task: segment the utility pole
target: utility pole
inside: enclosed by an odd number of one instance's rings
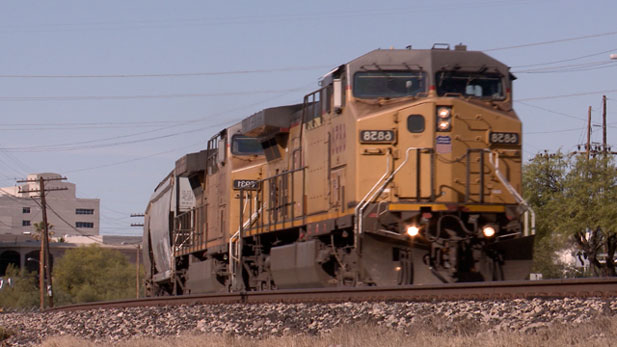
[[[603,141],[602,148],[603,154],[606,154],[608,150],[607,141],[607,126],[606,117],[607,113],[606,108],[606,95],[603,95],[603,110],[602,115],[603,121],[602,125],[603,129]]]
[[[588,113],[587,133],[587,137],[586,150],[587,161],[589,161],[591,146],[591,120],[592,108],[593,107],[589,106]]]
[[[19,193],[25,193],[40,192],[42,214],[43,220],[43,231],[41,235],[41,247],[39,259],[39,276],[40,298],[40,309],[44,310],[44,298],[46,289],[49,297],[49,306],[53,308],[53,296],[50,259],[49,246],[49,225],[47,219],[45,193],[49,191],[67,190],[69,188],[51,188],[45,189],[45,181],[65,180],[65,177],[57,178],[48,178],[46,179],[41,176],[38,180],[21,180],[16,182],[23,183],[39,182],[39,189],[31,190],[23,190],[19,189]],[[47,286],[44,285],[46,284],[45,277],[47,278]]]
[[[136,298],[140,298],[140,248],[141,244],[137,243],[136,262]],[[129,216],[132,217],[145,217],[145,214],[141,213],[133,213]],[[130,226],[133,227],[144,227],[144,223],[131,223]]]
[[[137,244],[136,259],[136,298],[140,298],[140,244]]]
[[[608,144],[607,137],[607,99],[605,95],[603,95],[602,102],[602,143],[592,143],[591,140],[592,125],[591,121],[592,115],[592,106],[589,106],[588,110],[587,125],[587,136],[584,151],[585,152],[581,151],[581,145],[577,145],[577,151],[572,152],[571,154],[586,154],[587,161],[589,161],[590,157],[594,158],[601,153],[605,156],[609,154],[612,155],[617,155],[617,151],[612,151]],[[617,53],[615,56],[615,60],[617,60]]]

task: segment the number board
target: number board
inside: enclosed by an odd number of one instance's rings
[[[493,144],[510,144],[512,145],[519,144],[519,134],[515,133],[507,132],[491,132],[490,135],[490,143]]]
[[[256,180],[243,180],[239,179],[241,180],[234,180],[233,183],[233,189],[237,190],[241,189],[248,190],[258,190],[259,186],[258,181]]]
[[[360,133],[360,143],[394,143],[396,140],[395,132],[391,130],[361,130]]]

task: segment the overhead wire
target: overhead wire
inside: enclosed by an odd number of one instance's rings
[[[617,93],[617,89],[607,89],[603,90],[591,91],[575,93],[567,94],[555,95],[549,96],[531,97],[516,99],[515,102],[529,101],[542,100],[547,100],[561,98],[581,96],[592,95],[596,94],[599,95],[613,93]]]
[[[87,149],[103,148],[129,144],[142,143],[152,141],[198,132],[218,126],[216,125],[209,125],[203,127],[161,135],[145,138],[107,143],[92,144],[88,145],[78,144],[64,144],[60,146],[34,146],[12,147],[8,147],[0,148],[0,150],[11,152],[46,152],[53,151],[51,152],[68,151],[77,151]],[[238,121],[235,118],[234,120],[228,121],[218,124],[220,126]]]
[[[539,68],[524,70],[513,71],[513,73],[519,74],[524,73],[546,73],[569,72],[574,72],[587,71],[606,68],[610,68],[617,67],[616,63],[612,61],[593,61],[595,62],[590,62],[578,64],[562,65],[554,66],[550,66]]]
[[[547,134],[556,133],[563,133],[567,132],[580,131],[582,127],[578,127],[576,128],[565,129],[559,130],[554,130],[542,131],[528,132],[524,132],[525,135]]]
[[[288,89],[272,90],[263,90],[228,92],[198,93],[157,94],[129,95],[99,95],[69,96],[0,96],[0,101],[8,102],[39,101],[75,101],[98,100],[125,100],[148,99],[164,99],[187,98],[220,97],[265,94],[272,94],[285,92],[300,91],[302,88],[286,88]]]
[[[24,199],[26,200],[29,198],[23,197],[23,198],[15,196],[10,192],[6,191],[4,188],[0,188],[0,191],[4,193],[4,195],[0,195],[0,197],[5,196],[12,200],[20,203],[24,201]]]
[[[564,59],[540,63],[528,64],[522,65],[512,66],[510,67],[514,69],[517,68],[522,68],[538,66],[550,65],[568,62],[574,61],[586,58],[592,57],[617,51],[617,47],[612,49],[603,51],[577,57],[573,58]]]
[[[182,122],[172,126],[125,135],[117,136],[109,138],[68,143],[54,145],[36,146],[0,147],[0,150],[11,152],[35,152],[58,151],[71,151],[96,148],[111,147],[120,145],[146,142],[197,132],[215,127],[232,124],[242,119],[242,117],[231,118],[219,123],[207,125],[203,127],[190,129],[185,131],[174,132],[163,135],[134,140],[109,143],[103,143],[111,140],[115,140],[155,132],[161,130],[167,130],[178,127],[193,126],[192,122],[201,122],[212,119],[224,114],[237,111],[263,103],[271,99],[280,97],[290,92],[286,91],[275,96],[252,103],[225,110],[203,117]],[[93,144],[101,141],[101,143],[95,145]]]
[[[220,25],[231,24],[242,24],[284,22],[316,19],[320,20],[327,19],[361,17],[392,16],[401,16],[426,12],[464,10],[491,7],[515,6],[527,3],[525,2],[502,0],[498,1],[457,1],[455,5],[450,4],[425,6],[419,5],[410,7],[361,9],[352,10],[347,8],[343,11],[331,10],[327,11],[294,13],[271,13],[264,15],[253,13],[249,15],[222,16],[195,18],[182,18],[161,20],[157,19],[145,19],[126,21],[104,21],[80,23],[70,23],[40,24],[34,29],[19,29],[24,26],[8,25],[0,26],[0,30],[6,33],[24,32],[28,33],[51,32],[71,32],[75,29],[80,31],[89,30],[99,31],[104,30],[151,29]]]
[[[537,109],[554,114],[574,119],[581,121],[586,121],[586,119],[572,115],[547,108],[531,104],[524,101],[519,100],[515,100],[516,103],[524,105],[528,107],[529,107]]]
[[[150,154],[146,155],[140,155],[139,157],[121,161],[104,164],[99,165],[90,167],[75,169],[64,170],[64,172],[71,173],[87,171],[97,169],[109,167],[116,166],[124,164],[132,163],[150,158],[155,157],[159,155],[173,152],[178,150],[184,148],[192,147],[203,142],[199,142],[189,145],[175,148],[168,150]]]
[[[132,74],[44,74],[4,74],[0,73],[0,78],[39,79],[71,79],[120,78],[156,78],[179,77],[217,76],[226,75],[234,75],[253,74],[298,71],[307,71],[330,68],[333,66],[319,65],[312,66],[296,66],[279,68],[257,69],[251,69],[199,72],[173,73],[154,73]]]
[[[496,51],[513,49],[531,47],[559,43],[596,38],[608,36],[612,36],[617,35],[617,31],[608,32],[578,36],[559,39],[529,43],[494,48],[484,49],[483,52],[489,52]]]
[[[102,244],[102,242],[97,239],[92,235],[85,233],[74,226],[60,215],[49,203],[46,203],[47,208],[48,208],[62,221],[68,226],[72,229],[74,230],[82,236],[86,237],[96,242],[97,243]],[[33,199],[38,205],[42,207],[39,202],[34,199]],[[100,224],[99,227],[100,229]]]

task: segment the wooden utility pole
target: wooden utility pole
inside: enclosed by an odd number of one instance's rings
[[[141,247],[140,249],[141,244],[139,243],[137,244],[136,263],[136,297],[139,298],[140,296],[140,253]],[[129,216],[132,217],[145,217],[145,214],[141,213],[133,213]],[[144,223],[131,223],[130,226],[133,227],[144,227]]]
[[[49,191],[67,190],[69,188],[51,188],[45,189],[45,181],[64,180],[67,178],[48,178],[46,179],[41,176],[38,180],[26,180],[16,181],[19,183],[29,183],[38,181],[39,185],[39,190],[19,190],[19,193],[23,193],[40,192],[41,204],[43,223],[43,231],[40,236],[41,240],[41,247],[39,259],[39,276],[40,298],[40,309],[44,310],[44,300],[45,292],[46,290],[49,297],[49,306],[53,308],[53,297],[50,256],[49,247],[49,224],[47,220],[46,206],[45,193]],[[47,287],[46,284],[45,277],[47,280]]]
[[[591,147],[591,120],[592,108],[593,107],[589,106],[588,113],[587,132],[586,152],[587,160],[589,160]]]
[[[603,137],[602,150],[605,155],[608,152],[607,139],[607,125],[606,118],[607,114],[606,109],[606,97],[607,96],[603,95],[603,106],[602,117],[603,121],[602,125],[603,131]]]
[[[43,177],[40,177],[41,204],[43,222],[44,228],[42,238],[44,241],[44,247],[45,271],[45,275],[48,281],[46,289],[48,293],[49,299],[49,306],[53,307],[52,279],[51,277],[49,249],[49,226],[47,218],[45,194],[44,179]]]
[[[137,244],[136,259],[136,298],[140,298],[140,244]]]

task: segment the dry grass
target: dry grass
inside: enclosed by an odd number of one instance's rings
[[[410,331],[406,332],[375,326],[359,326],[335,329],[332,333],[321,336],[311,336],[305,335],[274,337],[262,340],[240,337],[201,334],[162,338],[139,338],[117,343],[116,346],[125,347],[213,346],[232,347],[349,347],[372,346],[396,347],[407,346],[450,346],[454,347],[473,346],[478,347],[489,346],[493,347],[528,346],[614,346],[617,342],[617,317],[600,318],[592,322],[580,325],[554,326],[550,328],[541,328],[536,331],[527,333],[517,332],[502,332],[496,333],[478,332],[468,335],[456,333],[445,334],[434,331],[429,327],[420,331]],[[54,337],[43,342],[43,347],[97,347],[110,345],[108,343],[95,343],[72,337]]]

